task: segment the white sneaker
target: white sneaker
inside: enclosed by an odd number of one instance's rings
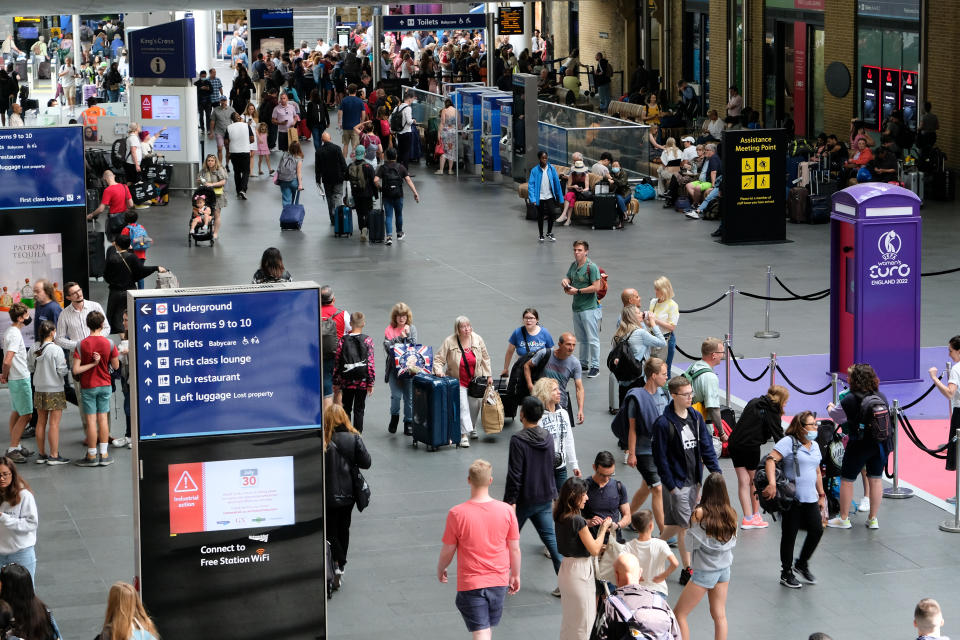
[[[850,529],[852,525],[849,519],[843,519],[838,516],[827,521],[827,526],[831,528]]]
[[[468,448],[470,447],[470,442],[469,437],[465,434],[464,434],[461,439],[460,444],[461,447]]]
[[[552,557],[548,548],[544,547],[542,552],[543,552],[544,557],[549,558],[547,559],[552,558]]]
[[[685,216],[690,219],[700,219],[700,215],[699,214],[696,210],[692,210],[685,213]]]
[[[112,440],[112,445],[115,447],[124,447],[131,443],[130,438],[125,436],[117,438]]]
[[[474,430],[469,431],[469,435],[471,439],[478,439],[478,433],[475,428]]]
[[[859,504],[857,510],[860,512],[870,512],[870,502],[869,497],[865,496]]]

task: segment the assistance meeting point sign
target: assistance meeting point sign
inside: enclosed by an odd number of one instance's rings
[[[725,243],[770,242],[782,242],[786,240],[786,163],[786,132],[782,129],[724,131],[722,146],[722,180],[721,217],[723,221],[721,241]]]
[[[129,291],[131,412],[135,459],[135,532],[136,572],[145,604],[156,617],[161,635],[185,640],[221,637],[237,640],[270,637],[310,640],[326,637],[326,596],[324,544],[322,402],[319,287],[314,282],[215,288]]]

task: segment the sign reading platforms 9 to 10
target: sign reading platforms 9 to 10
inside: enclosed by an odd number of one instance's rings
[[[135,298],[134,302],[139,430],[140,440],[318,427],[321,420],[319,335],[317,289],[292,289],[222,294]]]

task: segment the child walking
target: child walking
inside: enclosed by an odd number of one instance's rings
[[[257,165],[258,175],[263,175],[262,166],[264,158],[270,175],[274,175],[274,171],[270,164],[270,150],[268,142],[268,124],[262,121],[257,128],[257,144],[256,151],[258,158]]]
[[[36,438],[39,456],[34,461],[39,464],[60,465],[67,464],[70,460],[59,455],[59,427],[63,410],[67,407],[64,389],[64,377],[69,370],[62,348],[54,343],[56,328],[52,321],[42,320],[39,329],[40,342],[35,344],[28,355],[28,368],[33,375],[34,393],[34,404],[37,410]],[[49,441],[49,455],[46,453]]]
[[[351,332],[340,339],[334,360],[333,383],[334,393],[341,392],[341,403],[348,416],[352,413],[352,422],[357,431],[362,433],[366,398],[373,393],[375,378],[375,353],[372,339],[363,333],[366,318],[362,312],[353,312],[350,317]]]
[[[730,504],[728,493],[721,473],[712,472],[706,479],[703,485],[701,500],[691,517],[691,527],[687,532],[687,547],[692,553],[692,576],[682,592],[674,609],[681,631],[683,640],[690,640],[691,636],[687,618],[701,600],[704,594],[708,595],[711,616],[714,621],[714,640],[727,640],[727,624],[725,608],[733,558],[732,550],[736,543],[737,514]]]
[[[109,339],[102,335],[104,316],[100,311],[91,311],[87,317],[86,322],[91,334],[80,342],[73,355],[73,374],[79,378],[81,387],[81,399],[86,427],[86,456],[75,464],[84,467],[106,466],[113,463],[113,457],[108,454],[109,424],[109,407],[112,389],[108,363],[115,371],[120,366],[118,350]]]

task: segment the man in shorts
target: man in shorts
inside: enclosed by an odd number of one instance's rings
[[[637,469],[641,474],[643,482],[632,498],[630,508],[631,514],[641,508],[648,496],[652,496],[651,506],[658,529],[662,532],[665,528],[662,483],[653,454],[651,436],[656,421],[670,402],[670,395],[664,388],[668,379],[666,363],[661,358],[651,357],[644,362],[644,374],[646,382],[642,389],[631,389],[624,401],[629,428],[628,433],[628,454],[626,464]]]
[[[9,314],[12,324],[3,334],[3,361],[0,382],[8,385],[12,407],[9,423],[10,442],[5,455],[16,463],[26,462],[31,452],[20,445],[20,438],[33,413],[33,398],[25,345],[21,331],[29,320],[29,310],[23,303],[16,303],[10,306]]]
[[[440,583],[448,583],[447,567],[457,554],[457,589],[456,604],[474,640],[485,640],[492,637],[492,628],[500,622],[506,593],[515,594],[520,590],[521,558],[518,523],[514,510],[508,505],[490,497],[489,488],[492,483],[492,466],[488,461],[478,459],[471,464],[467,477],[471,490],[471,499],[454,507],[448,513],[437,573]]]
[[[91,311],[85,319],[91,334],[80,342],[73,354],[73,373],[80,381],[83,412],[86,422],[86,455],[77,462],[77,466],[86,467],[107,466],[113,463],[113,457],[108,454],[109,436],[109,419],[110,401],[112,392],[110,370],[107,365],[118,371],[120,365],[118,350],[108,338],[102,335],[105,324],[105,316],[99,311]]]
[[[672,400],[654,424],[652,438],[652,451],[661,480],[667,491],[664,497],[664,526],[660,538],[666,540],[677,534],[680,557],[684,567],[678,581],[684,586],[692,576],[691,557],[685,546],[685,530],[690,527],[690,517],[698,501],[703,465],[713,472],[721,473],[711,436],[701,415],[691,408],[693,392],[690,382],[682,375],[669,380],[668,387]]]

